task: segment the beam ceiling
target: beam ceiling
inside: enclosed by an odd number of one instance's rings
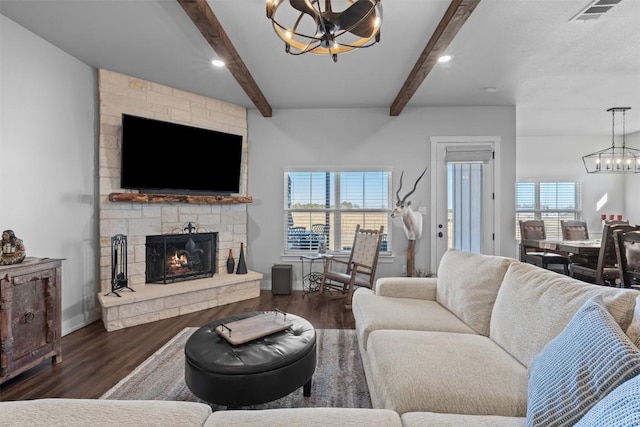
[[[221,24],[211,9],[206,0],[177,0],[210,45],[221,59],[225,62],[227,68],[243,89],[263,116],[268,117],[272,117],[272,109],[269,103],[257,84],[230,40]]]
[[[272,117],[272,108],[255,81],[215,15],[206,0],[177,0],[202,34],[221,59],[225,61],[227,68],[264,117]],[[418,89],[434,66],[439,56],[443,54],[446,49],[481,0],[452,0],[447,10],[414,66],[391,106],[390,111],[390,116],[398,116]]]
[[[481,0],[452,0],[448,8],[433,34],[396,97],[390,108],[390,116],[399,116],[402,111],[435,65],[438,59],[445,51],[449,45],[478,4]]]

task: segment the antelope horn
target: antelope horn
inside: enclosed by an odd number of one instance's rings
[[[402,180],[404,171],[402,171],[401,175],[398,189],[396,193],[397,200],[400,201],[401,199],[399,194],[402,187]]]
[[[425,168],[425,169],[415,182],[413,189],[408,193],[405,195],[402,201],[404,202],[410,195],[414,193],[417,187],[417,185],[420,180],[426,172],[427,168]]]

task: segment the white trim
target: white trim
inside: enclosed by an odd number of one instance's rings
[[[494,253],[497,254],[501,253],[501,230],[499,226],[502,220],[501,209],[501,193],[497,184],[502,182],[501,175],[501,136],[435,136],[429,138],[431,157],[430,161],[431,177],[431,189],[430,200],[432,214],[430,216],[430,230],[434,230],[430,242],[430,252],[431,254],[430,267],[432,271],[437,271],[437,220],[434,208],[437,204],[435,188],[437,184],[436,174],[437,154],[437,146],[442,143],[455,144],[459,143],[464,144],[470,144],[489,143],[493,145],[495,154],[494,163],[494,207],[493,211],[494,221],[493,227],[494,231]]]

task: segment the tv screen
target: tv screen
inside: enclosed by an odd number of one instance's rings
[[[239,193],[240,187],[242,152],[242,136],[211,130],[124,114],[122,114],[121,188],[136,189],[146,192],[181,194],[224,194]]]

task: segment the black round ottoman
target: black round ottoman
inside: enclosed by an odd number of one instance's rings
[[[198,329],[187,341],[185,347],[185,380],[188,387],[194,395],[208,402],[233,408],[263,403],[282,398],[302,386],[305,397],[310,395],[311,379],[316,367],[316,333],[312,325],[304,318],[290,314],[286,314],[286,320],[294,323],[290,328],[241,345],[232,345],[215,332],[215,328],[222,323],[228,323],[264,313],[262,312],[248,312],[217,320]]]

